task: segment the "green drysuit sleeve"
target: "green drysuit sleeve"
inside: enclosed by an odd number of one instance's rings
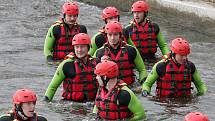
[[[193,82],[194,84],[197,89],[198,93],[198,95],[204,95],[206,93],[207,89],[206,85],[205,84],[201,79],[200,75],[197,69],[196,69],[193,75]]]
[[[50,102],[51,101],[52,101],[53,98],[57,89],[61,84],[62,82],[65,78],[64,72],[63,71],[63,67],[65,63],[71,60],[72,59],[68,59],[66,60],[65,60],[61,63],[60,64],[57,69],[55,73],[53,78],[52,79],[52,80],[47,89],[45,93],[45,96],[47,96]]]
[[[99,32],[95,34],[91,39],[91,46],[89,51],[89,55],[93,56],[95,52],[98,48],[95,42],[95,38],[100,34]]]
[[[127,40],[127,44],[128,44],[136,48],[136,47],[131,39],[131,38],[130,36]]]
[[[136,50],[137,54],[134,60],[135,68],[138,70],[139,74],[139,81],[141,81],[145,78],[146,78],[148,73],[147,73],[144,63],[140,54],[136,47],[134,47]]]
[[[164,38],[161,32],[160,31],[157,35],[158,45],[163,55],[166,55],[169,51],[166,40]]]
[[[144,109],[140,102],[134,93],[126,86],[122,87],[122,90],[127,90],[125,91],[129,92],[131,99],[128,106],[129,110],[133,113],[133,117],[130,118],[129,121],[135,121],[145,119],[146,117]]]
[[[49,29],[47,33],[44,45],[44,54],[47,59],[47,56],[50,56],[48,55],[53,56],[53,52],[52,54],[53,50],[53,46],[55,42],[55,38],[53,34],[53,29],[55,25],[52,25]]]
[[[150,73],[145,81],[142,86],[142,90],[146,90],[149,94],[151,92],[151,88],[152,86],[158,78],[159,76],[157,73],[156,68],[158,63],[162,62],[162,60],[160,61],[154,65]]]

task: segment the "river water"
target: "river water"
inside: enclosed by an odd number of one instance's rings
[[[45,63],[45,59],[43,55],[43,47],[45,35],[50,26],[60,15],[60,9],[59,7],[63,1],[49,0],[0,0],[0,51],[0,102],[0,114],[7,112],[12,106],[12,95],[17,89],[24,88],[30,88],[37,92],[38,98],[37,106],[36,108],[39,113],[48,118],[49,121],[62,121],[81,120],[85,121],[90,120],[95,120],[91,110],[86,110],[78,112],[74,112],[70,111],[74,108],[74,103],[59,101],[61,98],[61,88],[59,88],[52,103],[46,103],[42,101],[44,93],[56,69],[56,66],[49,66]],[[158,101],[155,97],[151,96],[145,98],[138,96],[142,104],[145,108],[149,121],[180,121],[189,111],[201,111],[208,115],[211,120],[215,119],[214,113],[215,87],[214,83],[215,65],[214,61],[215,45],[214,39],[215,37],[215,22],[204,19],[200,19],[190,14],[183,14],[175,12],[170,9],[156,9],[151,12],[152,20],[159,24],[162,32],[168,43],[176,36],[184,36],[190,41],[192,53],[189,57],[190,60],[194,62],[201,73],[202,80],[204,81],[208,87],[208,91],[205,96],[198,97],[194,96],[193,99],[173,101]],[[101,8],[89,5],[83,3],[79,3],[80,9],[79,22],[87,26],[89,35],[92,36],[104,23],[100,18]],[[121,17],[121,21],[125,26],[131,17],[131,14],[124,12]],[[86,105],[82,105],[82,109],[86,107]],[[193,90],[194,94],[197,90]],[[153,91],[151,95],[155,95]]]

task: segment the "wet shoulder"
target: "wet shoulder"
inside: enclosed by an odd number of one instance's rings
[[[63,64],[63,72],[66,77],[73,77],[75,74],[75,70],[74,59],[68,58],[70,59],[67,59],[62,62]]]
[[[192,75],[195,71],[196,69],[196,68],[194,63],[190,61],[188,61],[188,67],[190,67]]]
[[[47,119],[46,118],[42,116],[38,116],[38,121],[47,121]]]
[[[80,29],[80,33],[87,33],[87,29],[85,25],[80,25],[82,24],[79,25]]]
[[[128,106],[130,102],[131,98],[131,96],[129,92],[126,87],[125,85],[123,88],[124,89],[121,89],[118,95],[119,105],[122,106]]]
[[[130,62],[134,62],[135,59],[137,55],[137,51],[133,46],[126,44],[126,48],[128,53],[129,59]]]
[[[104,35],[105,34],[100,33],[99,31],[95,38],[95,43],[98,48],[102,47],[106,41],[106,39]]]
[[[156,71],[159,76],[161,76],[165,74],[166,70],[166,62],[163,60],[158,61],[160,62],[156,62],[158,63],[154,65],[156,66]]]
[[[159,25],[157,23],[151,22],[151,24],[154,28],[155,33],[158,34],[160,31]]]
[[[97,50],[96,53],[96,57],[99,59],[101,59],[102,56],[104,56],[105,49],[103,45],[102,47]]]
[[[5,114],[0,116],[0,121],[9,121],[13,120],[9,114]]]
[[[126,39],[130,38],[129,37],[129,35],[132,31],[132,27],[130,23],[129,25],[124,28],[123,30],[123,34]]]

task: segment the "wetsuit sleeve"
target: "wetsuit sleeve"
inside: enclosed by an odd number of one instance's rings
[[[149,94],[151,92],[151,88],[152,86],[158,78],[159,76],[157,72],[157,66],[160,62],[161,63],[162,60],[160,61],[154,65],[151,71],[147,77],[145,81],[142,85],[142,90],[146,90]]]
[[[96,113],[97,115],[98,109],[96,105],[95,105],[94,104],[93,113]]]
[[[126,86],[125,85],[122,89],[122,90],[126,90],[130,95],[130,101],[128,105],[129,110],[133,113],[133,117],[130,118],[129,121],[135,121],[145,119],[146,117],[144,109],[140,102],[134,93]]]
[[[141,55],[140,55],[138,50],[134,47],[136,51],[137,55],[136,53],[136,56],[134,60],[135,68],[138,70],[139,74],[139,81],[141,81],[146,78],[148,73],[147,72],[143,61]]]
[[[10,114],[5,114],[1,116],[0,117],[0,121],[11,121],[14,120],[10,118],[12,117],[8,115]]]
[[[87,30],[86,26],[82,25],[78,25],[80,26],[80,33],[86,33],[87,35]]]
[[[55,73],[53,78],[52,79],[52,80],[47,89],[45,93],[45,96],[47,96],[50,102],[51,101],[52,101],[53,98],[57,89],[61,84],[64,79],[65,79],[65,75],[63,69],[64,64],[70,59],[66,59],[68,60],[64,60],[62,63],[61,62],[57,69]]]
[[[199,95],[204,95],[206,93],[207,89],[206,85],[205,84],[201,79],[200,74],[196,68],[194,68],[195,70],[192,76],[193,78],[193,82],[196,88],[197,88],[198,94]]]
[[[169,51],[166,40],[164,38],[162,34],[158,25],[159,24],[153,23],[154,25],[156,36],[156,37],[158,41],[158,45],[163,55],[166,55]]]
[[[39,116],[38,117],[38,121],[47,121],[47,119],[45,117]]]
[[[49,56],[53,56],[53,52],[52,54],[53,49],[53,45],[54,45],[56,39],[55,38],[54,32],[53,32],[55,25],[52,25],[49,29],[47,33],[44,45],[44,54],[46,58]]]
[[[93,55],[98,48],[102,47],[105,42],[106,41],[104,36],[102,35],[104,34],[102,34],[99,32],[93,36],[91,40],[91,47],[89,53],[92,57]]]

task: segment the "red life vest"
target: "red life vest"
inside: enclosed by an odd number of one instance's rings
[[[189,63],[184,64],[179,67],[176,64],[172,59],[169,59],[165,61],[166,67],[166,71],[164,75],[157,80],[157,85],[156,92],[158,96],[163,97],[183,97],[190,96],[191,92],[191,86],[192,76],[191,69],[188,64]]]
[[[75,35],[79,33],[80,33],[80,28],[78,24],[75,24],[73,28],[69,28],[65,26],[65,22],[64,24],[61,18],[61,21],[57,21],[56,24],[59,24],[61,29],[61,35],[60,39],[56,40],[53,48],[53,58],[56,60],[60,60],[64,59],[64,57],[68,54],[73,51],[72,40]]]
[[[127,46],[125,42],[122,42],[120,46],[120,49],[116,56],[115,54],[110,51],[110,45],[107,43],[104,44],[104,50],[105,48],[104,55],[109,56],[112,60],[112,61],[116,62],[119,68],[119,79],[123,80],[125,82],[129,85],[133,83],[135,79],[135,76],[133,70],[135,66],[133,65],[135,64],[130,63],[129,60],[128,56],[129,56],[126,48]]]
[[[96,100],[95,99],[95,98],[97,91],[98,83],[96,79],[96,75],[94,73],[94,69],[97,63],[95,58],[89,58],[88,63],[86,65],[81,62],[82,61],[74,57],[74,63],[76,74],[76,75],[74,78],[66,77],[64,81],[63,82],[63,93],[62,95],[65,99],[79,102],[90,101]]]
[[[119,106],[118,102],[117,97],[119,93],[121,88],[125,85],[127,85],[122,81],[121,81],[116,84],[116,85],[112,90],[108,92],[102,87],[99,88],[98,91],[95,102],[96,107],[97,105],[98,110],[97,115],[98,113],[99,118],[109,120],[126,119],[130,118],[133,114],[128,108],[128,106]]]
[[[133,29],[131,34],[131,38],[134,44],[137,48],[139,51],[141,55],[148,54],[155,54],[157,51],[157,40],[155,31],[154,26],[149,20],[143,25],[139,25],[135,22],[133,21],[129,22],[131,23]]]

